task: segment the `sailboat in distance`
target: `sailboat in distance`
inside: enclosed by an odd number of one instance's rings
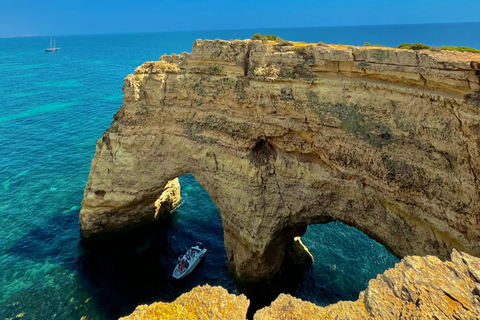
[[[54,52],[60,49],[61,48],[56,48],[55,43],[55,38],[53,38],[53,47],[52,44],[52,38],[51,36],[50,43],[50,48],[46,49],[46,52]]]

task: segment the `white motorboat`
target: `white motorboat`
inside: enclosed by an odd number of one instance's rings
[[[189,249],[183,256],[179,257],[179,261],[176,266],[173,272],[173,277],[177,279],[182,278],[191,273],[201,260],[207,251],[207,249],[201,249],[200,247],[201,243],[197,243],[197,245]]]

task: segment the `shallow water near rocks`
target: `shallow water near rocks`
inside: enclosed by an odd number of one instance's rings
[[[180,178],[183,203],[169,220],[150,225],[143,230],[129,233],[120,240],[95,246],[86,246],[80,241],[78,215],[96,141],[109,126],[122,102],[123,78],[144,61],[155,60],[164,53],[189,51],[196,38],[224,39],[247,38],[257,32],[275,34],[285,39],[360,45],[366,41],[388,45],[397,45],[403,42],[421,42],[433,45],[460,45],[480,48],[480,39],[476,36],[480,24],[453,24],[447,25],[250,30],[181,32],[120,35],[58,36],[56,40],[61,49],[54,53],[45,53],[50,37],[14,38],[0,39],[0,225],[0,319],[21,316],[25,319],[80,319],[83,315],[88,319],[114,319],[132,312],[137,305],[157,301],[171,301],[199,284],[222,285],[230,292],[238,294],[227,268],[220,215],[208,195],[190,174]],[[302,240],[314,256],[315,262],[306,272],[300,284],[291,294],[322,306],[341,300],[355,300],[370,280],[398,261],[380,245],[354,229],[338,223],[310,226]],[[184,280],[174,281],[171,276],[177,257],[196,241],[202,241],[208,252],[196,270]]]

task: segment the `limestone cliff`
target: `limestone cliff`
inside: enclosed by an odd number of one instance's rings
[[[361,292],[357,301],[342,301],[324,308],[300,300],[282,293],[271,305],[256,312],[253,320],[300,319],[314,320],[319,319],[354,319],[358,320],[367,319],[391,320],[398,319],[468,319],[472,320],[480,318],[480,259],[454,250],[450,261],[444,262],[433,256],[422,257],[408,256],[395,266],[370,281],[367,289]],[[141,306],[131,315],[122,319],[128,320],[159,319],[189,319],[192,311],[196,312],[196,319],[245,319],[248,303],[243,295],[238,298],[240,302],[233,302],[235,296],[226,294],[226,290],[221,288],[198,287],[183,295],[172,304],[156,303],[149,306]],[[236,303],[237,309],[228,314],[217,310],[226,310]],[[217,299],[218,292],[223,293],[222,301]]]
[[[307,225],[338,220],[355,227],[383,244],[398,257],[431,254],[445,259],[453,247],[480,256],[479,199],[480,145],[480,55],[471,53],[420,51],[370,47],[295,45],[283,46],[255,41],[207,41],[196,40],[191,53],[161,57],[160,61],[146,62],[125,79],[123,105],[114,117],[114,122],[98,142],[80,213],[82,236],[88,237],[111,232],[152,219],[155,211],[154,203],[169,180],[191,172],[208,192],[220,211],[229,266],[239,279],[246,281],[268,280],[278,273],[283,263],[287,243],[305,232]]]

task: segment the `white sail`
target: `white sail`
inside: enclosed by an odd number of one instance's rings
[[[46,49],[46,52],[54,52],[58,50],[59,49],[61,48],[57,48],[55,42],[55,37],[54,39],[51,35],[50,44],[50,48]],[[53,47],[52,44],[52,37],[53,39]]]

